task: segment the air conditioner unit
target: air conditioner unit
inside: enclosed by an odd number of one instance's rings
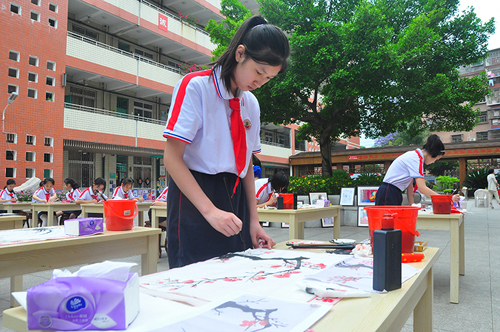
[[[468,140],[471,141],[476,141],[476,138],[473,138],[469,137]]]

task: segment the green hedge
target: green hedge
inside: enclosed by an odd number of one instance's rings
[[[332,177],[324,177],[319,175],[299,177],[290,177],[289,181],[288,192],[294,192],[300,195],[306,195],[311,192],[326,192],[330,195],[339,195],[342,187],[371,186],[377,186],[382,184],[383,175],[369,174],[362,174],[356,179],[350,179],[348,172],[342,171],[335,171],[332,173]]]

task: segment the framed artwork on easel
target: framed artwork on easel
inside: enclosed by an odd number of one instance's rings
[[[357,196],[358,202],[357,206],[366,206],[375,205],[375,200],[376,194],[378,190],[378,186],[358,186]]]
[[[355,192],[355,188],[353,187],[344,187],[346,188],[341,188],[340,201],[340,205],[343,206],[353,206],[354,204]]]

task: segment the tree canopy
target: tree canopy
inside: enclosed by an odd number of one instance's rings
[[[323,175],[331,175],[331,142],[364,133],[366,137],[376,138],[397,131],[408,131],[409,127],[415,133],[426,128],[433,131],[449,131],[470,130],[476,125],[478,112],[472,108],[489,93],[485,74],[472,78],[461,78],[457,68],[481,61],[487,53],[487,39],[494,31],[494,20],[484,23],[477,17],[472,8],[458,13],[459,0],[258,0],[261,14],[271,23],[281,27],[289,36],[292,51],[289,69],[254,92],[260,103],[262,121],[284,124],[299,123],[299,139],[315,138],[320,143]],[[222,0],[229,3],[235,0]]]

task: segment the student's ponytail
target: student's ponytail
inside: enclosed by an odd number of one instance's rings
[[[213,64],[221,67],[221,76],[228,91],[230,91],[234,70],[238,63],[235,58],[236,51],[239,45],[245,46],[245,53],[246,59],[251,58],[256,62],[274,66],[281,66],[280,73],[285,71],[288,65],[287,62],[290,52],[289,42],[285,34],[280,28],[269,24],[261,15],[255,15],[244,22],[236,32],[227,48],[224,52]]]

